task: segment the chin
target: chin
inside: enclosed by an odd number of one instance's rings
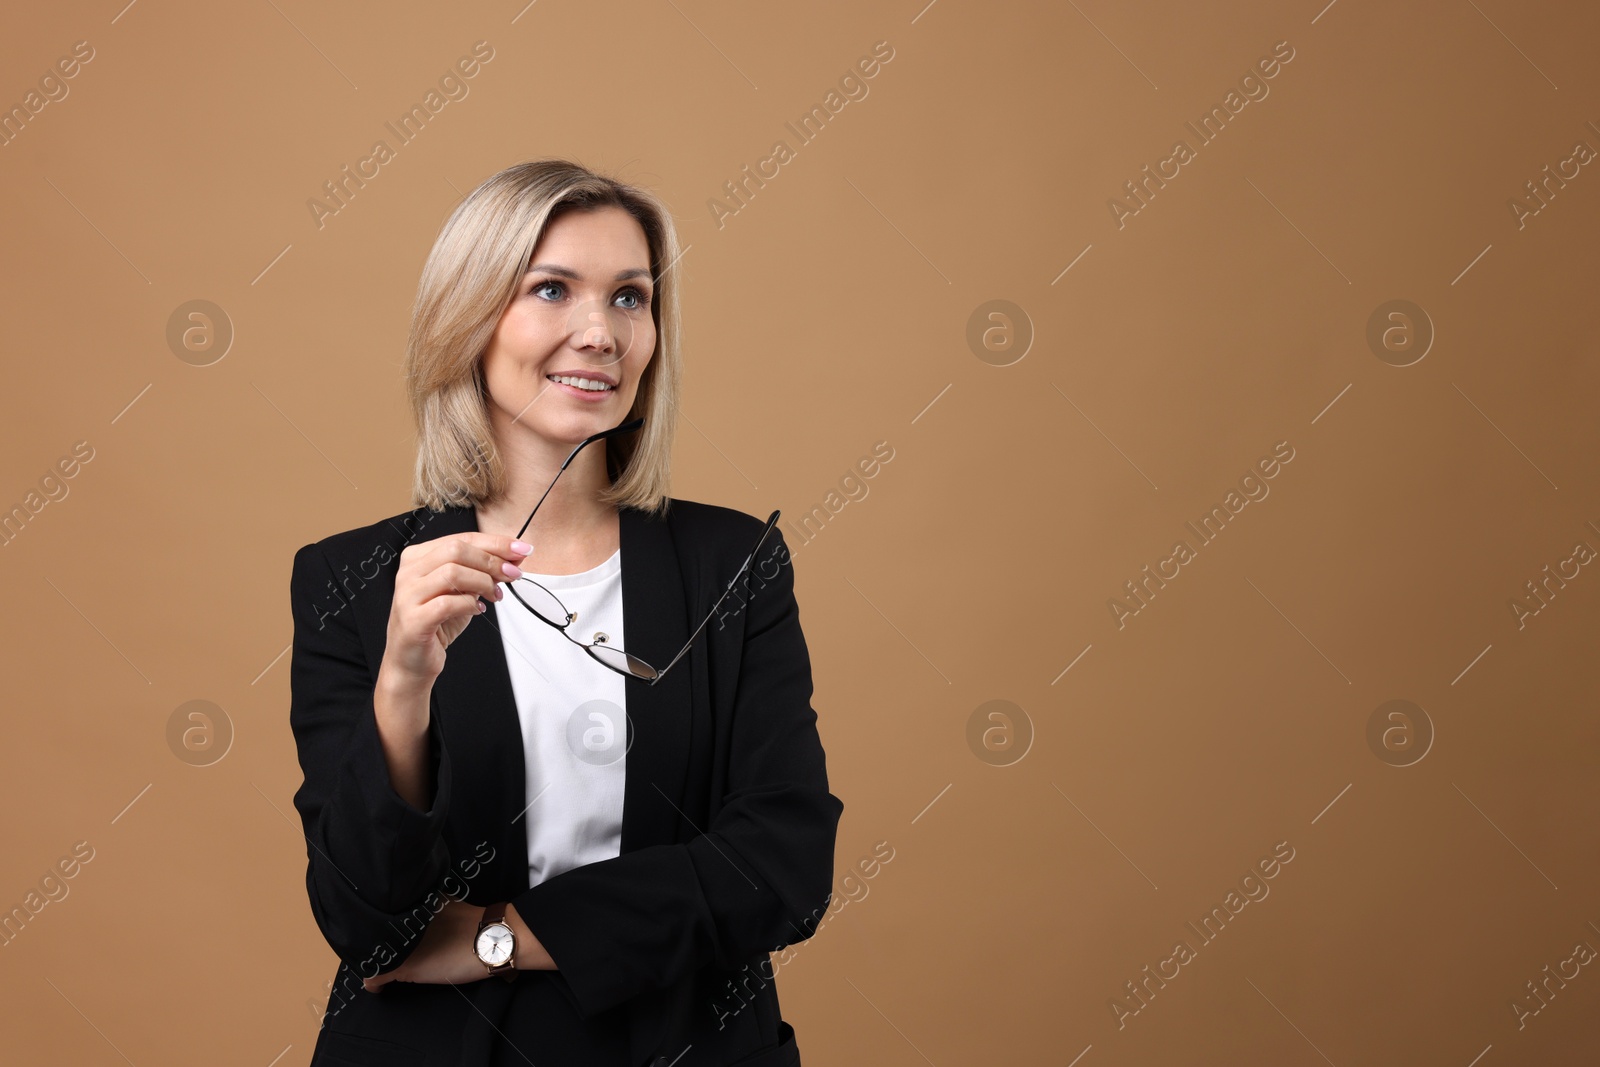
[[[609,404],[604,406],[596,405],[593,409],[566,413],[558,418],[542,420],[535,430],[542,435],[553,439],[576,444],[591,435],[611,428],[624,420]]]

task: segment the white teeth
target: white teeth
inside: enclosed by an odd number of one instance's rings
[[[549,379],[556,382],[573,386],[588,391],[604,391],[616,388],[608,383],[584,378],[558,375],[548,375]]]

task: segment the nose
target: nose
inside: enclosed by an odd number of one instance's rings
[[[585,322],[582,328],[581,344],[608,350],[612,345],[611,334],[604,315],[596,308],[590,308],[585,315]]]
[[[591,365],[602,366],[617,362],[625,355],[631,338],[626,332],[629,324],[625,318],[621,320],[622,332],[618,331],[607,312],[608,308],[597,300],[586,300],[576,307],[569,321],[569,331],[575,335],[574,343],[582,358]]]

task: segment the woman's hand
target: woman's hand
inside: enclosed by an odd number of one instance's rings
[[[448,535],[417,545],[408,545],[401,553],[387,630],[386,646],[374,688],[374,714],[394,792],[419,811],[429,810],[434,790],[427,757],[431,689],[444,666],[446,650],[475,616],[487,608],[478,598],[482,595],[498,602],[505,594],[499,583],[522,575],[517,565],[532,550],[530,545],[507,537],[474,531]]]
[[[464,984],[488,977],[486,965],[477,957],[474,944],[484,908],[451,899],[431,921],[417,947],[398,968],[362,981],[367,992],[377,992],[390,981],[400,981],[429,984]],[[556,970],[555,962],[508,903],[505,920],[512,926],[516,938],[515,963],[518,970]]]
[[[426,928],[418,945],[402,964],[393,970],[362,981],[368,992],[376,992],[391,981],[439,984],[464,984],[488,977],[486,965],[477,957],[474,947],[477,928],[485,908],[454,900],[449,900]]]
[[[387,642],[379,676],[394,689],[427,692],[444,667],[446,650],[476,615],[487,609],[478,598],[499,601],[505,594],[499,584],[521,576],[517,565],[533,550],[529,544],[506,537],[479,532],[463,532],[408,546],[401,551],[387,632]]]

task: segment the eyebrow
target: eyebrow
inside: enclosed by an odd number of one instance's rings
[[[547,263],[534,265],[527,268],[527,273],[540,272],[579,281],[583,280],[581,274],[569,268],[560,265]],[[640,268],[621,271],[616,275],[614,280],[621,281],[636,278],[651,278],[650,271]]]

